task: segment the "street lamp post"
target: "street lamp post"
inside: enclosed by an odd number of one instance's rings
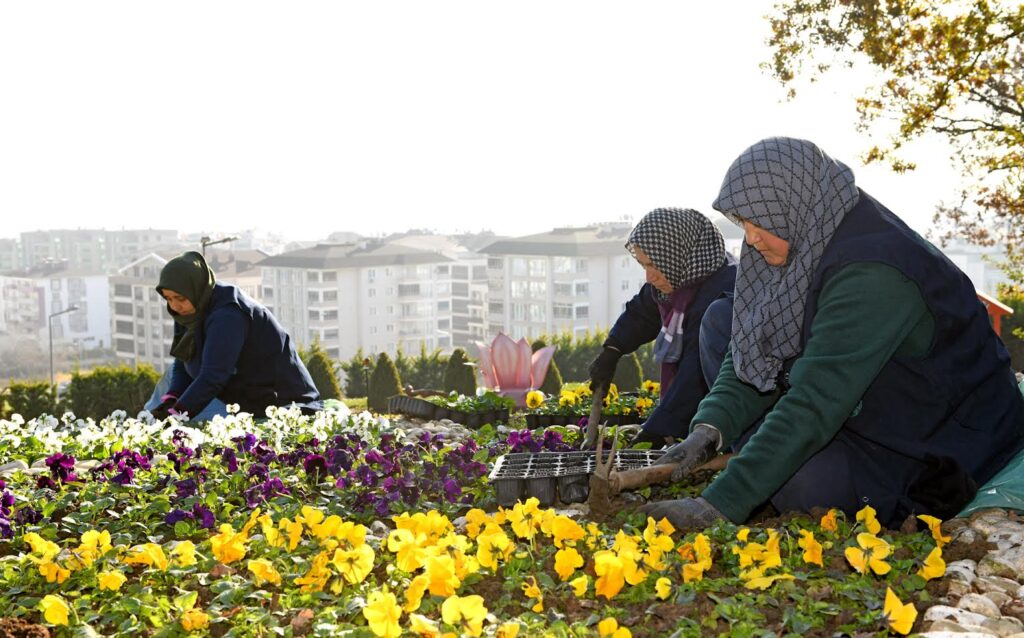
[[[213,240],[208,236],[202,236],[200,241],[202,248],[202,253],[205,258],[207,246],[210,246],[233,241],[240,239],[236,236],[230,236],[217,240]]]
[[[65,314],[76,311],[80,308],[76,305],[73,304],[66,309],[53,313],[49,314],[48,319],[49,347],[50,381],[51,388],[54,388],[55,381],[54,370],[52,322],[53,318]]]

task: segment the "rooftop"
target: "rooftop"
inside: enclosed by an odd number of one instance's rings
[[[497,255],[585,256],[614,255],[623,254],[625,243],[633,226],[629,223],[614,222],[580,227],[570,227],[556,228],[548,232],[520,237],[498,240],[480,249],[481,253]]]
[[[377,266],[412,265],[449,262],[454,260],[439,253],[397,244],[373,242],[362,242],[358,243],[322,243],[270,257],[258,263],[261,267],[297,268],[329,270]]]

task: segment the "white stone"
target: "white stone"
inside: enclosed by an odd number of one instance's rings
[[[17,471],[22,471],[28,469],[29,467],[25,461],[19,459],[0,465],[0,474],[10,474]]]
[[[999,607],[991,600],[983,595],[974,593],[970,593],[963,596],[958,603],[956,607],[990,618],[997,618],[1001,616]],[[971,623],[975,625],[981,623]]]
[[[1000,591],[992,591],[981,594],[993,602],[1000,610],[1004,605],[1012,600],[1012,597],[1007,593]]]
[[[94,468],[99,466],[102,462],[98,460],[93,459],[91,460],[83,460],[75,462],[75,470],[80,472],[84,471],[88,471]]]
[[[1006,616],[1002,616],[1004,617],[987,620],[981,625],[986,629],[994,631],[1000,636],[1009,636],[1021,632],[1024,628],[1024,624],[1017,618]]]
[[[978,591],[982,593],[987,593],[993,591],[999,591],[1014,596],[1020,590],[1021,586],[1016,580],[998,576],[987,576],[978,578],[974,584]]]
[[[925,612],[923,620],[927,622],[933,622],[941,620],[950,620],[959,625],[964,625],[968,624],[979,625],[986,619],[986,616],[963,609],[941,605],[937,605],[930,608]]]
[[[955,578],[948,579],[947,595],[955,600],[958,599],[964,595],[973,591],[972,584]]]
[[[31,467],[34,468],[46,468],[45,458],[41,458],[43,459],[39,459],[32,463]]]
[[[961,543],[967,545],[972,545],[975,541],[977,537],[977,532],[973,529],[969,527],[963,527],[951,533],[951,544],[956,544]]]
[[[992,508],[980,512],[973,516],[970,525],[973,529],[986,536],[997,531],[1000,524],[1004,523],[1007,519],[1007,513],[1005,510]]]
[[[987,576],[994,575],[1006,577],[1017,577],[1024,572],[1024,547],[1014,547],[1007,549],[988,554],[979,564],[977,571],[977,576]]]
[[[968,583],[973,583],[976,577],[977,563],[969,559],[960,560],[948,563],[946,567],[946,577],[962,581]]]
[[[958,626],[956,630],[942,630],[930,631],[914,635],[919,638],[990,638],[996,634],[985,631],[979,632],[966,630]]]

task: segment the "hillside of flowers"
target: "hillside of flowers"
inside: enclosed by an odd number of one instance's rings
[[[833,510],[814,517],[781,517],[745,527],[722,523],[698,533],[684,533],[625,508],[616,519],[599,524],[587,519],[584,509],[541,508],[535,499],[499,509],[486,477],[493,459],[509,451],[567,450],[574,441],[571,429],[529,431],[493,424],[464,437],[408,429],[395,420],[367,413],[351,414],[344,407],[308,417],[294,410],[272,409],[258,417],[235,413],[200,426],[116,413],[99,422],[64,417],[0,421],[0,491],[0,629],[13,635],[270,636],[734,636],[897,635],[911,632],[919,613],[937,594],[945,566],[940,521],[922,516],[920,532],[882,530],[869,507],[850,520]]]

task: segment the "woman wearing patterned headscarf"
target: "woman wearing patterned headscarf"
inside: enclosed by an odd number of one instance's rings
[[[739,452],[700,498],[649,504],[643,509],[682,528],[703,527],[722,517],[740,523],[767,500],[781,512],[833,506],[851,515],[869,504],[884,524],[896,527],[909,515],[929,514],[943,518],[956,515],[984,483],[1024,446],[1024,405],[1004,346],[994,333],[970,280],[944,255],[856,185],[852,171],[807,140],[771,137],[748,148],[729,168],[714,207],[743,228],[746,236],[737,275],[730,350],[712,389],[693,418],[693,431],[706,435],[691,444],[688,439],[666,453],[665,462],[681,461],[681,471],[720,448],[742,442]]]
[[[592,387],[606,387],[611,382],[618,359],[653,340],[655,358],[661,365],[661,400],[646,422],[640,435],[634,442],[649,441],[660,447],[667,437],[683,437],[701,399],[708,393],[708,372],[722,363],[729,332],[724,326],[712,333],[702,328],[703,313],[714,300],[732,292],[736,273],[734,261],[725,251],[723,238],[717,227],[701,213],[690,209],[658,208],[645,215],[631,232],[625,247],[645,270],[647,282],[627,305],[611,330],[600,354],[590,366]]]
[[[268,406],[286,406],[294,403],[309,411],[322,407],[317,390],[306,368],[298,356],[289,336],[267,309],[246,296],[235,286],[218,282],[201,253],[192,251],[170,260],[162,269],[156,291],[166,300],[168,310],[175,323],[170,353],[174,358],[169,391],[161,397],[161,404],[149,411],[157,418],[165,418],[170,414],[186,413],[194,418],[201,414],[211,416],[205,409],[215,398],[226,404],[238,404],[241,410],[261,416]]]

